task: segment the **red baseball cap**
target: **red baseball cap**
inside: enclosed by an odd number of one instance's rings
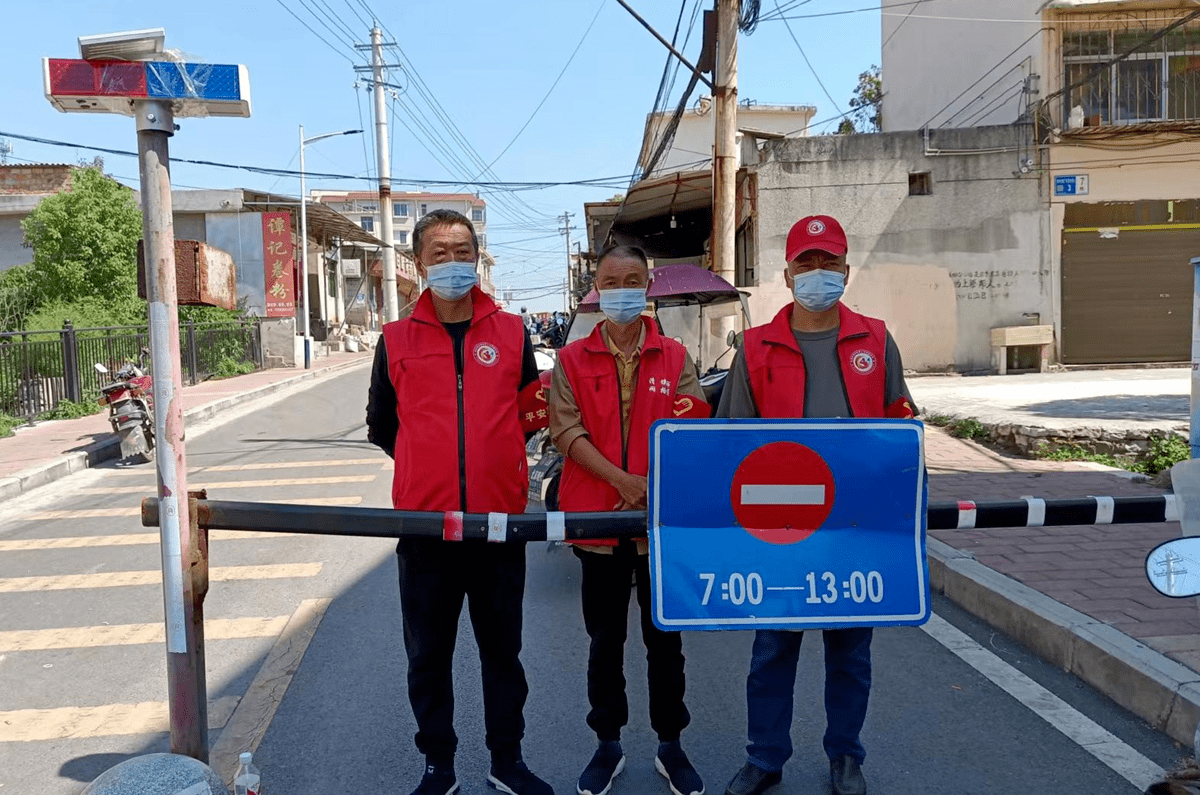
[[[786,248],[786,261],[790,262],[806,251],[816,249],[837,256],[846,255],[848,248],[847,240],[844,230],[836,219],[822,214],[803,218],[794,224],[788,234]]]

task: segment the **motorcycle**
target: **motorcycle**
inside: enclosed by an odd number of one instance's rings
[[[114,431],[120,437],[121,459],[132,459],[137,463],[147,463],[153,460],[155,443],[152,387],[153,381],[151,376],[145,374],[142,367],[147,350],[143,349],[138,363],[130,361],[122,365],[112,377],[114,381],[101,388],[99,404],[110,408],[109,419]],[[97,363],[94,370],[102,376],[107,376],[111,373],[105,365]]]

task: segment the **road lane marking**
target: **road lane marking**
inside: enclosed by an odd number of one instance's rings
[[[164,623],[152,623],[103,626],[62,627],[42,630],[24,630],[0,631],[0,653],[56,650],[163,643],[165,639]],[[204,627],[205,642],[209,641],[277,636],[287,625],[288,616],[228,619],[206,619]]]
[[[275,715],[331,600],[327,598],[303,600],[289,620],[248,689],[211,749],[210,764],[230,785],[236,772],[238,756],[241,752],[256,751]]]
[[[318,460],[267,462],[253,464],[201,466],[190,467],[188,471],[189,476],[201,473],[249,471],[300,468],[367,466],[378,464],[381,460],[380,456],[375,458],[353,459]],[[122,467],[109,470],[112,474],[153,477],[155,471],[136,468]]]
[[[127,704],[114,704],[86,707],[69,707],[46,709],[28,709],[0,712],[0,743],[46,741],[124,735],[152,734],[169,732],[169,712],[167,702],[156,701]],[[236,696],[225,696],[208,703],[208,721],[210,729],[219,729],[227,723],[239,700]]]
[[[937,615],[932,615],[929,622],[921,627],[930,636],[1078,745],[1132,784],[1140,792],[1163,777],[1163,769],[1152,761],[1055,695],[1001,659]]]
[[[254,480],[215,482],[201,485],[197,484],[189,484],[189,490],[211,489],[258,488],[284,486],[322,485],[372,482],[377,475],[366,475],[364,476],[340,476],[284,479]],[[76,493],[91,494],[106,494],[142,493],[148,490],[143,486],[119,486],[117,487],[93,487],[76,489]]]
[[[162,574],[160,570],[146,571],[128,571],[82,574],[0,578],[0,593],[35,592],[63,590],[156,585],[161,583]],[[299,564],[276,564],[214,568],[210,570],[210,582],[226,581],[315,577],[321,571],[322,563],[303,563]]]
[[[366,466],[379,464],[381,459],[377,456],[372,458],[318,461],[274,462],[257,464],[235,465],[221,465],[202,468],[198,470],[206,473],[221,472],[252,471],[260,469],[278,469],[353,466]]]

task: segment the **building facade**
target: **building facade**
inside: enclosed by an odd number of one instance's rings
[[[1192,275],[1189,259],[1200,254],[1200,180],[1191,166],[1200,156],[1200,11],[1194,3],[1165,0],[1014,0],[999,6],[979,0],[927,0],[912,15],[883,15],[884,129],[922,129],[936,140],[943,127],[1018,123],[1031,129],[1035,147],[1013,153],[1013,171],[1037,174],[1041,181],[1057,352],[1063,364],[1186,361],[1190,355]]]
[[[408,192],[395,192],[393,196],[393,230],[395,246],[398,252],[412,252],[412,234],[417,220],[432,210],[445,209],[459,212],[472,221],[479,240],[481,254],[479,271],[481,287],[489,294],[495,295],[492,273],[494,259],[487,249],[487,202],[473,194],[460,194]],[[357,191],[313,190],[309,196],[312,200],[323,204],[355,221],[366,231],[373,235],[381,235],[381,221],[379,200],[377,192]],[[414,268],[412,273],[397,274],[416,281],[417,275]]]

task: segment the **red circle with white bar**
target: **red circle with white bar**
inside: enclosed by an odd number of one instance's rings
[[[773,442],[765,445],[750,453],[739,465],[734,474],[731,490],[731,504],[738,523],[753,536],[768,543],[784,545],[801,542],[822,526],[832,510],[835,494],[833,474],[824,459],[812,449],[795,442]]]

